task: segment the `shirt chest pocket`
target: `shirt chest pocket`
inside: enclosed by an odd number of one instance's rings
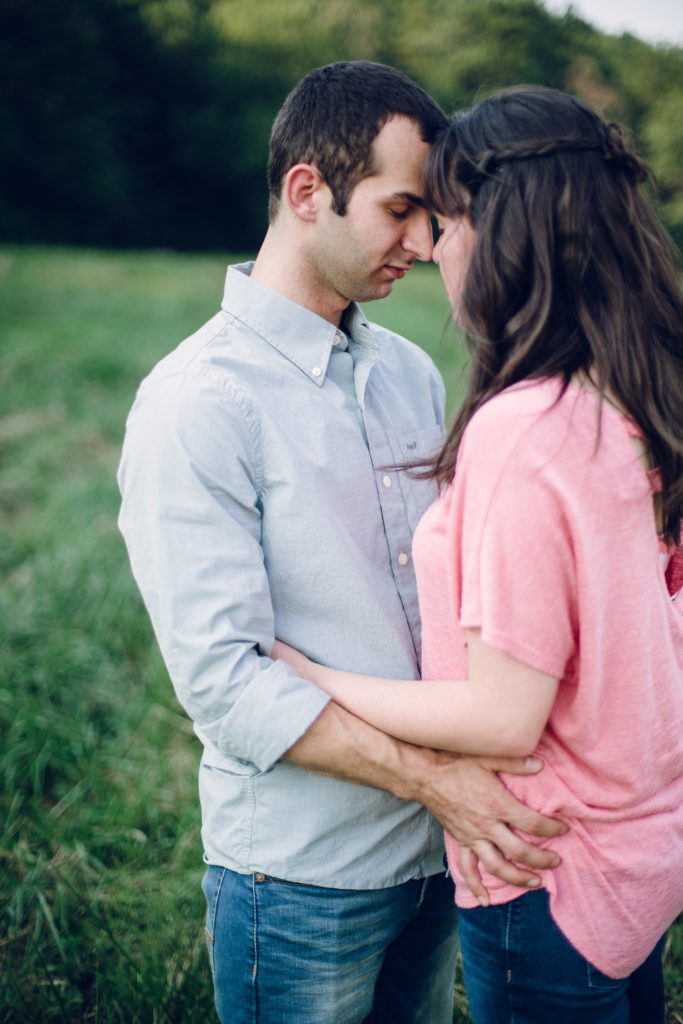
[[[438,453],[445,440],[445,430],[439,423],[423,429],[395,435],[390,441],[397,464],[415,466],[415,470],[407,469],[400,473],[400,486],[405,502],[411,533],[415,530],[419,521],[438,495],[438,488],[434,480],[421,478],[421,472],[429,459]]]
[[[425,460],[436,454],[444,443],[445,437],[445,430],[439,423],[426,428],[402,434],[396,435],[396,445],[404,461],[416,461]]]

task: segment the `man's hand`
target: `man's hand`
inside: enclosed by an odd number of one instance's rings
[[[331,701],[303,736],[285,755],[286,759],[315,772],[387,790],[404,799],[423,803],[457,842],[461,852],[461,870],[474,895],[486,906],[489,900],[478,869],[478,861],[493,875],[513,884],[532,888],[541,883],[534,870],[556,867],[561,859],[551,850],[542,850],[515,834],[513,827],[530,835],[551,838],[567,832],[566,824],[535,812],[516,799],[498,778],[496,772],[503,771],[513,774],[536,774],[543,766],[539,759],[467,757],[407,744],[388,736],[352,715]]]
[[[479,868],[479,862],[494,876],[514,885],[533,888],[540,884],[540,879],[531,869],[540,870],[555,867],[561,862],[559,856],[551,850],[542,850],[515,833],[512,828],[540,837],[551,838],[565,833],[568,827],[562,822],[533,811],[514,797],[499,779],[496,772],[503,771],[513,774],[534,774],[544,766],[539,758],[487,758],[461,757],[445,752],[421,751],[429,767],[424,783],[414,798],[424,804],[459,845],[461,871],[472,892],[482,905],[488,905],[488,893],[483,884]]]

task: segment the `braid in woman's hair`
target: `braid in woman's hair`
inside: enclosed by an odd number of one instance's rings
[[[469,163],[479,175],[493,174],[497,166],[514,161],[551,156],[563,152],[583,152],[588,151],[601,152],[605,160],[613,165],[615,169],[622,172],[634,183],[642,183],[653,178],[650,169],[646,163],[626,147],[623,127],[616,123],[605,124],[602,138],[590,141],[579,135],[539,139],[528,139],[501,145],[493,149],[484,150],[469,159]]]
[[[604,129],[604,153],[605,159],[626,175],[633,184],[641,184],[647,181],[654,182],[652,171],[646,163],[634,153],[627,148],[624,127],[616,123],[607,123]]]

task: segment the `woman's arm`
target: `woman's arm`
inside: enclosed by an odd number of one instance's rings
[[[381,679],[344,672],[315,664],[298,652],[277,640],[271,657],[284,659],[300,674],[330,694],[336,702],[358,717],[394,737],[414,744],[467,754],[503,756],[526,756],[535,749],[554,703],[558,680],[519,661],[484,642],[479,629],[467,631],[469,679],[465,680],[411,681]]]

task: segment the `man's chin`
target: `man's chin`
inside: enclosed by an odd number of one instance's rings
[[[351,292],[350,301],[355,301],[359,303],[375,301],[388,296],[391,292],[395,283],[396,277],[387,273],[385,266],[371,278],[367,278],[363,281],[359,281],[355,287],[350,287],[349,290]]]
[[[387,296],[392,292],[395,281],[397,278],[384,275],[382,279],[373,281],[368,283],[366,301],[379,299]]]

